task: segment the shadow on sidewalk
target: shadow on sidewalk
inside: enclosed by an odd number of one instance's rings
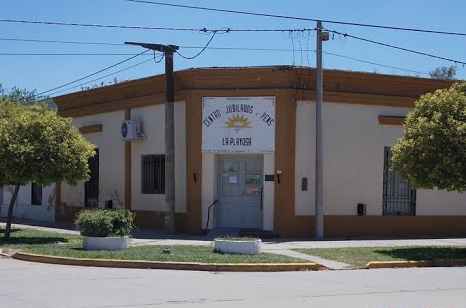
[[[55,229],[59,229],[70,230],[74,231],[75,230],[74,225],[72,222],[56,222],[42,221],[25,219],[21,219],[13,218],[12,223],[15,224],[27,225],[30,226],[43,227]],[[1,223],[6,223],[6,218],[1,217],[0,220]]]
[[[137,229],[132,232],[131,236],[136,239],[155,240],[162,240],[167,239],[177,240],[210,241],[218,237],[226,237],[224,236],[238,237],[242,233],[240,229],[217,229],[209,230],[205,236],[204,233],[194,235],[185,233],[165,234],[163,230],[141,229]],[[262,242],[271,244],[276,243],[299,242],[317,242],[360,241],[371,241],[373,242],[395,240],[426,240],[459,239],[463,239],[463,236],[398,236],[395,235],[391,236],[351,237],[327,238],[322,241],[315,241],[313,237],[302,238],[293,238],[270,237],[262,238]],[[23,219],[13,219],[13,224],[50,228],[52,229],[61,230],[75,231],[73,222],[56,222],[42,221]],[[0,218],[0,223],[6,223],[6,218]]]
[[[380,254],[384,254],[389,256],[393,258],[397,258],[407,260],[411,260],[415,261],[422,260],[450,259],[462,259],[466,258],[466,248],[448,247],[410,247],[406,248],[405,247],[401,248],[385,249],[376,250],[375,252]]]

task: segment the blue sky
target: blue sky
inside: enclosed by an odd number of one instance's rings
[[[0,19],[15,19],[160,27],[219,28],[253,28],[266,29],[315,28],[314,22],[247,16],[173,8],[114,0],[3,0],[0,12]],[[167,2],[322,19],[461,32],[466,33],[466,24],[464,20],[466,1],[404,0],[378,1],[358,0],[299,1],[295,0],[280,1],[274,0],[230,1],[196,0],[167,0]],[[315,53],[306,49],[315,50],[315,33],[295,34],[292,40],[288,33],[273,33],[229,33],[216,35],[210,46],[215,47],[237,47],[287,49],[291,51],[247,51],[207,50],[195,60],[185,60],[178,56],[175,59],[175,70],[196,67],[231,66],[291,65],[315,65]],[[7,88],[17,86],[42,92],[92,73],[129,57],[125,56],[0,56],[0,83]],[[118,43],[134,41],[191,46],[204,46],[211,36],[194,32],[172,32],[164,31],[87,28],[43,25],[31,25],[0,22],[0,38],[55,40]],[[416,33],[328,24],[323,25],[330,29],[466,62],[466,37]],[[359,59],[426,73],[439,66],[450,66],[452,63],[336,36],[333,40],[324,43],[324,51]],[[138,47],[19,42],[0,40],[0,53],[138,53],[142,51]],[[365,63],[326,54],[324,58],[324,68],[374,72],[426,77],[419,73],[412,73]],[[164,72],[163,63],[149,62],[93,83],[109,82],[115,77],[119,80],[136,79]],[[108,74],[150,58],[141,56],[90,79]],[[181,48],[180,52],[187,56],[195,55],[196,49]],[[459,64],[457,78],[466,78],[466,70]],[[79,87],[66,92],[79,91]]]

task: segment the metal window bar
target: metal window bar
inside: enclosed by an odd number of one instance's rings
[[[143,194],[165,194],[165,155],[142,155],[142,185],[141,189]]]
[[[410,185],[407,180],[402,177],[399,173],[392,170],[392,163],[391,158],[392,156],[390,147],[385,147],[384,152],[384,162],[383,185],[383,215],[415,215],[416,201],[416,192]]]
[[[93,157],[89,158],[88,163],[89,164],[90,176],[89,180],[85,184],[85,207],[98,207],[99,187],[99,150],[95,149],[96,153]]]
[[[42,205],[42,185],[39,185],[35,183],[31,183],[31,204],[34,205]]]

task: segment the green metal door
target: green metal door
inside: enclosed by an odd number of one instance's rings
[[[225,156],[221,155],[218,160],[218,180],[217,193],[219,202],[218,205],[218,219],[217,224],[219,228],[243,228],[262,229],[263,211],[263,156]]]

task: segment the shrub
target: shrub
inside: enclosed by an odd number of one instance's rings
[[[85,210],[80,212],[75,222],[75,226],[82,236],[98,237],[117,236],[124,236],[129,235],[134,228],[134,214],[128,210],[105,210],[97,209],[99,210],[92,209],[94,210]]]
[[[130,233],[134,228],[134,213],[128,210],[112,210],[114,211],[109,211],[113,216],[113,229],[112,233],[119,236],[125,236],[130,234]]]

